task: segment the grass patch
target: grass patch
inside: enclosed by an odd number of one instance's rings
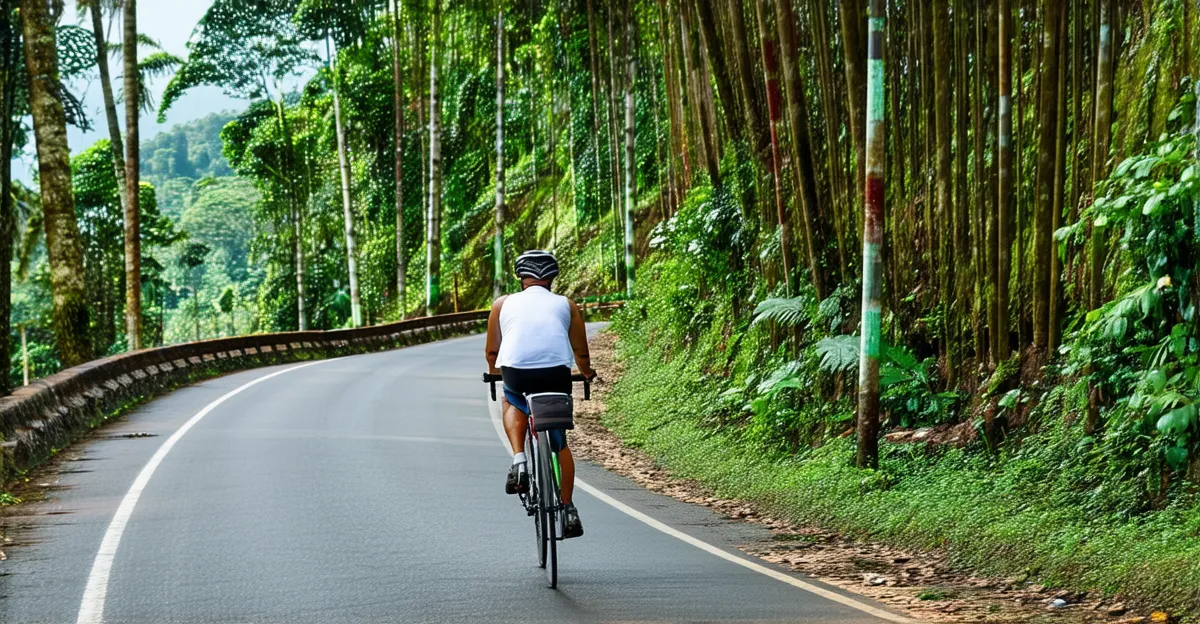
[[[855,469],[853,439],[834,439],[819,447],[792,453],[766,449],[746,436],[744,426],[714,417],[729,380],[705,371],[712,354],[662,351],[645,333],[618,323],[623,339],[618,351],[627,368],[610,397],[605,423],[627,443],[645,450],[679,478],[698,480],[720,497],[754,501],[771,514],[798,523],[808,523],[904,547],[946,550],[955,562],[992,575],[1029,575],[1047,584],[1133,596],[1175,612],[1200,615],[1200,507],[1193,496],[1179,496],[1167,509],[1132,511],[1089,501],[1121,500],[1121,494],[1082,488],[1077,472],[1089,470],[1078,449],[1079,432],[1061,418],[1000,455],[954,449],[931,452],[918,445],[885,445],[879,471]],[[1097,488],[1114,488],[1119,484],[1101,482]]]

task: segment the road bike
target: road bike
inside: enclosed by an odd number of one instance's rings
[[[518,496],[528,515],[534,518],[538,566],[545,569],[548,586],[555,589],[558,581],[558,542],[563,540],[564,524],[563,504],[561,500],[561,472],[558,456],[565,443],[567,429],[574,429],[572,395],[560,393],[539,393],[524,395],[531,410],[525,441],[527,474],[531,477],[529,491]],[[497,400],[496,383],[503,381],[501,375],[483,374],[483,382],[490,384],[492,401]],[[584,400],[590,400],[591,380],[581,375],[572,375],[572,381],[584,383]]]

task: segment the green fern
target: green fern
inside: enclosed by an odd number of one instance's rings
[[[807,323],[809,316],[808,309],[810,302],[807,297],[799,296],[787,298],[769,298],[759,303],[755,310],[752,325],[756,325],[762,322],[771,322],[784,327],[796,327]]]
[[[817,355],[821,358],[820,366],[823,371],[834,373],[852,370],[859,365],[859,337],[854,335],[840,335],[825,338],[817,342],[815,346]]]

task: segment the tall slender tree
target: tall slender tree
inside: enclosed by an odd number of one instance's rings
[[[494,267],[493,282],[493,297],[498,299],[505,291],[504,285],[506,272],[504,266],[504,230],[506,218],[505,209],[504,121],[505,97],[505,31],[504,12],[502,7],[497,11],[496,94],[496,173],[495,206]]]
[[[626,278],[626,294],[632,297],[634,293],[635,267],[633,212],[636,195],[636,180],[635,109],[634,90],[636,83],[637,33],[636,28],[636,16],[633,11],[633,0],[626,0],[626,53],[627,69],[625,95],[625,182],[624,223]]]
[[[998,162],[997,233],[996,247],[992,253],[995,268],[994,287],[995,324],[991,329],[993,336],[993,351],[997,362],[1007,361],[1009,352],[1009,281],[1011,270],[1011,256],[1013,212],[1013,193],[1012,78],[1012,33],[1011,29],[1012,11],[1008,0],[999,0],[998,21],[998,39],[999,43],[998,72],[999,99],[997,108],[999,117],[998,144]]]
[[[351,320],[354,327],[359,327],[363,325],[362,305],[359,284],[357,248],[357,235],[354,218],[351,175],[345,126],[343,121],[340,79],[335,55],[330,51],[330,38],[326,37],[326,43],[329,68],[333,89],[334,121],[337,144],[343,212],[344,229],[351,304]]]
[[[90,0],[88,6],[97,53],[96,64],[98,69],[107,126],[113,158],[113,164],[118,186],[118,195],[123,211],[127,203],[125,158],[124,153],[125,142],[122,137],[118,119],[109,63],[109,49],[105,33],[102,14],[101,0]]]
[[[402,0],[390,0],[391,15],[393,78],[394,145],[395,229],[396,281],[398,308],[401,318],[407,317],[407,260],[404,209],[404,143],[405,129],[404,75],[401,54],[402,43],[401,12]]]
[[[792,166],[802,218],[802,226],[811,277],[818,299],[824,299],[828,290],[825,285],[824,269],[820,257],[820,251],[825,242],[822,233],[816,175],[812,157],[811,137],[808,122],[808,105],[804,86],[801,81],[798,41],[792,7],[790,0],[775,0],[776,18],[776,28],[779,35],[785,87],[787,96],[788,124],[791,130],[791,146]],[[764,37],[764,48],[769,44]]]
[[[128,190],[124,209],[125,225],[125,318],[128,350],[141,349],[141,330],[142,320],[141,297],[140,168],[140,119],[141,93],[138,57],[137,0],[124,0],[124,39],[123,43],[126,126],[125,186]]]
[[[442,153],[441,106],[438,89],[439,85],[438,72],[441,52],[442,0],[433,0],[432,29],[432,39],[430,47],[429,138],[429,180],[427,225],[426,315],[435,315],[440,298],[441,234],[442,190]]]
[[[80,233],[76,218],[64,106],[58,95],[62,89],[59,75],[56,24],[63,4],[39,0],[21,0],[26,68],[29,84],[29,102],[34,124],[46,243],[50,266],[54,328],[59,353],[65,366],[73,366],[87,361],[93,357]]]
[[[867,145],[863,248],[863,278],[857,435],[857,462],[860,467],[876,467],[878,463],[879,401],[879,359],[881,340],[882,300],[882,255],[884,216],[884,171],[886,155],[883,41],[886,0],[870,0],[868,43],[867,117],[865,127]]]

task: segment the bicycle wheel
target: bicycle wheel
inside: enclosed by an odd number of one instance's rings
[[[545,569],[549,588],[556,588],[558,578],[557,561],[558,517],[559,513],[557,508],[558,490],[551,455],[551,447],[548,434],[544,432],[538,432],[538,479],[541,483],[539,505],[542,518],[543,537],[547,545],[546,562]]]
[[[527,454],[526,464],[530,482],[530,488],[527,495],[531,505],[536,512],[532,514],[535,526],[535,534],[538,566],[542,568],[546,567],[547,549],[547,541],[544,535],[540,499],[540,481],[538,469],[539,462],[531,434],[527,429],[525,447]]]

